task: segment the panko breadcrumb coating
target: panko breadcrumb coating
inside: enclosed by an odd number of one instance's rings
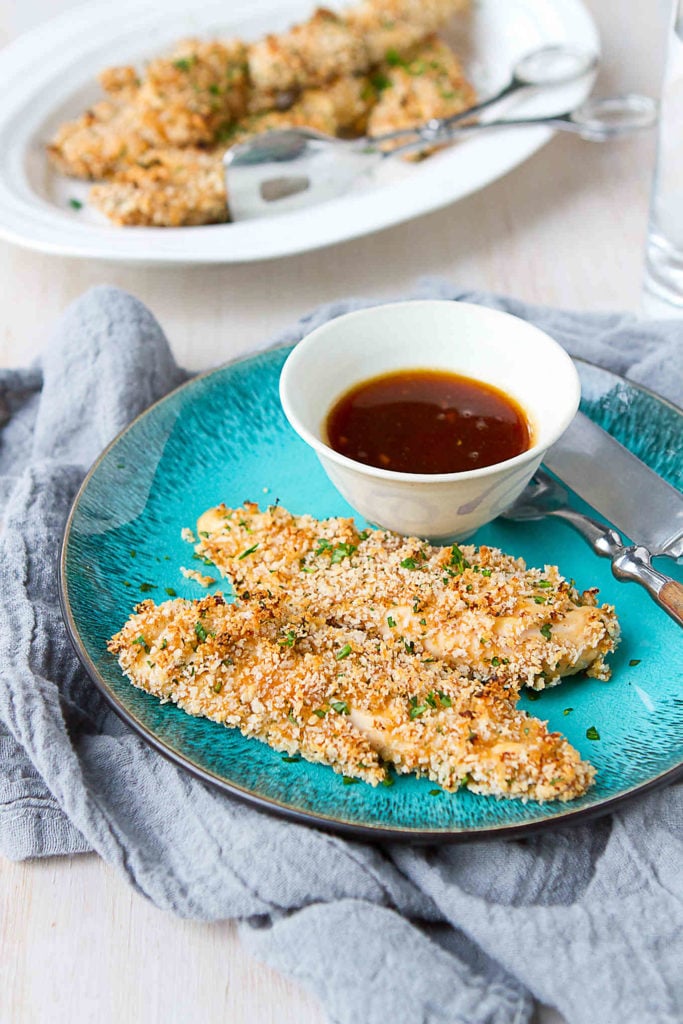
[[[229,217],[221,162],[227,147],[269,129],[305,126],[328,134],[350,138],[412,126],[422,118],[458,113],[475,98],[451,49],[432,35],[434,29],[465,8],[468,0],[368,0],[340,15],[320,8],[308,21],[283,34],[248,45],[238,41],[182,40],[169,55],[152,60],[140,75],[131,65],[104,70],[99,80],[107,96],[76,119],[61,125],[47,148],[51,161],[64,174],[97,182],[90,195],[93,205],[117,225],[178,227],[223,222]]]
[[[279,596],[279,601],[294,614],[321,614],[328,622],[369,631],[387,642],[396,636],[422,656],[444,659],[459,671],[485,679],[502,678],[514,685],[542,689],[582,670],[601,680],[610,677],[604,657],[615,649],[620,630],[612,606],[596,606],[596,590],[578,591],[560,576],[556,566],[528,570],[523,561],[484,546],[433,546],[417,538],[406,538],[380,529],[359,533],[352,519],[317,520],[309,516],[294,516],[278,505],[262,513],[254,503],[237,509],[220,506],[205,513],[199,520],[197,553],[211,561],[230,580],[237,594],[262,588]]]
[[[89,197],[93,205],[117,224],[126,225],[175,227],[216,223],[227,220],[229,214],[223,164],[226,145],[211,149],[187,148],[150,149],[140,154],[135,163],[122,167],[106,182],[93,187]],[[366,94],[368,83],[362,79],[340,79],[325,90],[306,90],[290,109],[253,115],[234,125],[229,140],[234,144],[263,131],[289,127],[308,127],[332,135],[355,131],[365,123],[368,109]]]
[[[321,8],[306,22],[278,35],[270,35],[249,47],[249,69],[251,80],[258,91],[284,90],[322,85],[336,77],[364,73],[383,61],[387,52],[406,53],[423,39],[442,27],[452,17],[463,12],[469,5],[467,0],[367,0],[359,5],[348,9],[340,14]]]
[[[369,115],[367,130],[370,136],[378,136],[401,129],[423,125],[433,118],[448,118],[466,110],[476,103],[476,96],[473,88],[466,78],[459,60],[450,47],[436,36],[432,36],[418,47],[409,58],[401,58],[398,53],[390,54],[390,59],[384,67],[381,94]]]
[[[387,761],[401,774],[411,772],[428,777],[450,792],[464,785],[475,792],[534,800],[569,800],[587,790],[594,771],[562,737],[515,707],[514,694],[499,682],[484,683],[461,676],[443,662],[425,662],[396,642],[379,640],[361,630],[330,626],[309,616],[283,620],[277,604],[262,595],[228,606],[219,595],[194,602],[177,599],[158,606],[145,600],[109,645],[133,684],[188,711],[240,729],[244,735],[259,738],[278,750],[328,764],[341,774],[375,785],[387,778]]]
[[[219,594],[196,601],[143,602],[110,644],[128,678],[137,686],[188,711],[240,729],[282,751],[329,764],[339,773],[375,784],[385,779],[387,763],[400,773],[425,775],[449,791],[464,785],[478,793],[537,800],[572,799],[587,790],[595,772],[561,736],[515,707],[524,684],[540,689],[581,668],[606,679],[605,655],[617,644],[618,624],[610,606],[596,607],[594,590],[580,594],[550,565],[539,571],[495,549],[468,545],[440,547],[380,530],[358,532],[353,519],[295,516],[277,505],[262,511],[252,502],[234,510],[222,505],[203,513],[197,524],[195,551],[202,561],[211,561],[232,583],[237,602],[227,605]]]
[[[174,149],[148,149],[135,163],[120,170],[111,180],[93,186],[90,193],[90,202],[116,224],[141,226],[174,227],[219,223],[228,219],[228,212],[222,158],[225,147],[215,150],[203,150],[196,148]]]

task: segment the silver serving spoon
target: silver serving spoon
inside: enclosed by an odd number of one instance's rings
[[[656,603],[682,627],[683,585],[672,578],[658,571],[652,566],[650,553],[645,547],[625,545],[619,533],[605,524],[569,507],[567,493],[561,485],[539,468],[525,489],[512,505],[501,516],[512,521],[532,521],[548,517],[559,518],[566,522],[587,540],[595,553],[610,560],[613,575],[621,582],[635,582],[642,586]]]
[[[388,158],[445,144],[467,136],[485,131],[534,126],[545,126],[560,131],[570,132],[590,141],[604,141],[619,138],[635,131],[652,127],[657,121],[657,104],[651,98],[635,94],[588,100],[575,109],[550,116],[452,124],[434,120],[407,132],[410,140],[392,149],[383,148],[388,138],[341,140],[307,129],[289,129],[266,132],[231,148],[225,155],[225,171],[231,218],[236,221],[303,208],[341,195]]]

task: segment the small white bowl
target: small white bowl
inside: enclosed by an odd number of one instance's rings
[[[568,354],[547,334],[515,316],[468,303],[440,300],[390,303],[353,312],[327,322],[304,338],[288,357],[280,378],[280,396],[284,412],[295,431],[314,449],[330,479],[345,498],[366,520],[396,532],[439,540],[464,539],[510,506],[526,485],[548,449],[571,423],[580,402],[580,381]],[[333,404],[353,386],[380,374],[416,368],[450,371],[491,384],[515,399],[528,416],[533,445],[522,454],[494,465],[469,471],[443,474],[418,474],[392,471],[361,464],[333,450],[326,441],[325,421]]]

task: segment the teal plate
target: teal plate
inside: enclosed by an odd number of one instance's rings
[[[391,787],[346,784],[327,766],[287,761],[266,745],[219,724],[191,716],[131,686],[106,648],[107,638],[120,628],[144,593],[161,602],[168,587],[191,599],[207,592],[180,574],[180,565],[202,568],[181,538],[181,527],[194,525],[200,513],[221,501],[237,506],[247,499],[270,505],[277,497],[289,511],[322,517],[352,514],[351,510],[329,482],[312,451],[292,432],[279,406],[278,376],[289,349],[276,349],[220,368],[189,382],[153,406],[129,426],[98,459],[77,495],[66,528],[61,559],[61,594],[65,618],[77,651],[95,684],[125,721],[164,755],[202,779],[261,808],[326,828],[350,832],[365,838],[434,840],[519,834],[604,813],[632,794],[673,779],[683,768],[683,699],[679,628],[636,585],[616,583],[607,562],[594,556],[582,539],[559,521],[517,524],[498,521],[478,531],[474,542],[498,546],[536,566],[556,562],[565,576],[575,578],[579,587],[599,585],[602,599],[615,605],[624,631],[609,683],[578,677],[544,693],[533,704],[526,695],[521,704],[561,732],[597,769],[596,785],[584,796],[571,802],[542,804],[436,791],[432,782],[403,776]],[[582,379],[582,409],[680,490],[683,413],[651,393],[588,363],[577,363]],[[683,580],[682,569],[666,559],[667,570]],[[600,740],[586,738],[596,728]]]

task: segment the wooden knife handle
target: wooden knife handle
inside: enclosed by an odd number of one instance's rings
[[[683,626],[683,584],[660,572],[652,566],[650,553],[646,548],[639,546],[622,548],[612,560],[612,572],[618,580],[637,582],[646,589],[654,601],[681,626]]]
[[[660,590],[658,596],[658,602],[679,625],[683,626],[683,584],[673,580],[669,580]]]

